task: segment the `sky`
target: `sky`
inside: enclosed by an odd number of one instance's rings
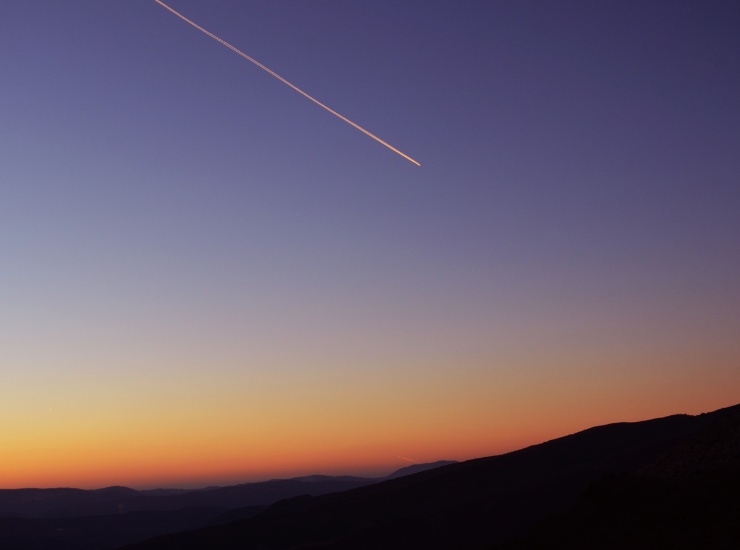
[[[383,475],[412,462],[472,458],[503,453],[600,424],[714,410],[740,402],[740,14],[735,2],[644,1],[338,0],[291,1],[169,0],[169,5],[422,164],[421,168],[374,141],[149,0],[3,0],[0,32],[0,487],[199,486],[311,474]]]

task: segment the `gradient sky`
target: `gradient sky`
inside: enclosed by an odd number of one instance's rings
[[[3,0],[0,21],[0,487],[195,486],[307,474],[382,474],[415,461],[471,458],[504,452],[599,424],[713,410],[740,402],[740,20],[737,2],[637,1],[312,0],[308,1],[170,0],[170,5],[423,164],[419,168],[342,122],[149,0]]]

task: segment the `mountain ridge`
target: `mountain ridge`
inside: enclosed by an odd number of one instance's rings
[[[623,422],[595,427],[502,455],[471,460],[343,492],[315,497],[304,496],[278,502],[251,518],[184,534],[160,537],[126,548],[142,550],[221,548],[254,548],[283,549],[316,547],[327,548],[487,548],[523,533],[554,513],[563,513],[578,502],[580,496],[589,485],[605,477],[622,475],[645,467],[725,416],[739,415],[739,405],[700,415],[675,415],[637,422]]]
[[[230,486],[193,489],[154,489],[138,491],[127,487],[113,486],[90,490],[69,488],[0,490],[0,547],[16,550],[106,550],[156,536],[250,517],[278,500],[307,494],[320,495],[375,483],[388,478],[365,478],[353,476],[336,476],[314,475],[300,477],[239,484]],[[399,475],[397,470],[389,475]]]
[[[341,490],[407,475],[407,467],[403,467],[385,476],[377,477],[313,475],[274,479],[223,486],[213,486],[191,489],[162,488],[138,490],[123,486],[110,486],[97,489],[47,488],[0,489],[0,517],[53,518],[153,510],[163,511],[189,507],[201,507],[218,503],[233,507],[267,504],[285,498],[306,492],[310,493],[323,484],[327,486],[326,490],[320,488],[318,493]],[[421,471],[454,461],[437,461],[412,466]],[[315,484],[310,490],[305,484]]]

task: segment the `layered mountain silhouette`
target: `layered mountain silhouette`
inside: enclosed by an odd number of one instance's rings
[[[375,478],[318,475],[193,490],[173,489],[161,489],[140,491],[124,487],[112,487],[96,490],[85,490],[68,488],[0,490],[0,549],[25,550],[107,550],[165,533],[171,533],[250,517],[274,502],[299,495],[319,495],[351,489],[435,467],[448,462],[418,464],[394,472],[387,477]]]
[[[384,478],[313,476],[196,490],[162,489],[144,492],[117,486],[95,491],[71,489],[0,490],[0,548],[19,550],[105,550],[122,547],[132,550],[209,549],[472,548],[511,550],[539,548],[735,548],[740,538],[740,413],[739,405],[696,416],[678,415],[640,422],[604,425],[507,454],[456,463],[446,461],[403,468]]]
[[[597,427],[508,454],[452,464],[371,485],[322,496],[303,496],[280,501],[248,518],[185,533],[158,537],[126,548],[133,550],[195,549],[422,548],[428,549],[467,548],[730,548],[739,541],[740,512],[738,496],[740,405],[697,416],[680,415],[634,423],[620,423]]]

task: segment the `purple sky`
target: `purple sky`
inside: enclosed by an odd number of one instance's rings
[[[0,415],[13,434],[37,425],[33,410],[76,405],[77,415],[60,429],[74,434],[80,418],[100,418],[100,403],[89,395],[107,394],[120,423],[144,390],[164,397],[145,408],[154,419],[190,395],[196,400],[205,385],[215,397],[233,390],[274,393],[275,403],[301,388],[309,408],[324,401],[327,386],[349,397],[375,387],[378,405],[402,417],[406,409],[388,396],[400,383],[423,416],[446,385],[459,392],[444,404],[465,423],[477,417],[493,451],[505,420],[498,412],[469,404],[482,395],[536,421],[557,415],[594,421],[715,408],[737,402],[740,379],[740,13],[736,2],[632,1],[592,2],[333,0],[300,1],[171,0],[171,6],[422,163],[418,168],[313,104],[273,78],[148,0],[4,0],[0,15],[0,346],[3,350]],[[13,450],[46,444],[43,429]],[[278,414],[265,403],[262,415],[270,423]]]

